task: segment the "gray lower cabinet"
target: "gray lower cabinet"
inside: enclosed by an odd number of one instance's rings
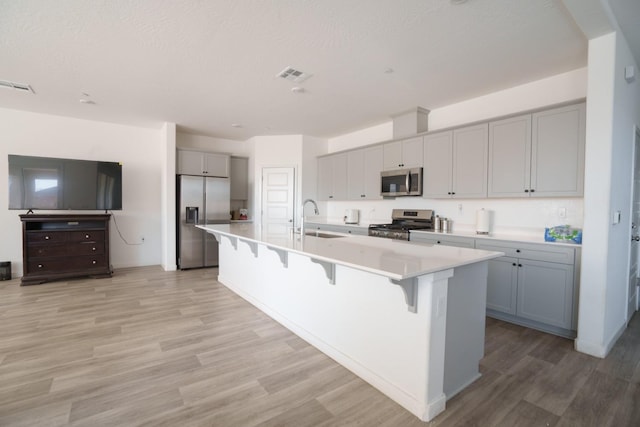
[[[475,243],[473,238],[469,238],[436,233],[418,232],[410,232],[410,241],[415,243],[432,244],[441,244],[447,246],[463,247],[468,248],[475,248]]]
[[[493,317],[567,337],[575,337],[577,311],[575,307],[577,302],[575,261],[576,257],[576,249],[569,247],[510,242],[491,242],[476,240],[476,248],[504,252],[506,256],[489,261],[489,268],[487,290],[487,315]]]
[[[305,226],[306,231],[333,232],[357,235],[367,235],[369,230],[365,227],[354,225],[327,224],[318,223],[314,223],[308,220]]]
[[[487,289],[487,309],[512,315],[516,315],[517,293],[518,270],[517,265],[518,261],[516,258],[504,257],[489,261],[489,267]]]

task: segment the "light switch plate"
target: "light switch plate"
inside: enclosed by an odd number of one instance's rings
[[[621,211],[615,211],[613,215],[612,224],[615,225],[620,223],[621,219]]]

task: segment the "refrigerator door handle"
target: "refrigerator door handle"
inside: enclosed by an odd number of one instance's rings
[[[190,224],[198,224],[199,222],[199,208],[197,207],[191,207],[187,206],[186,208],[185,223]]]

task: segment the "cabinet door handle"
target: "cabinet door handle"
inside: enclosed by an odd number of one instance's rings
[[[516,249],[516,252],[519,253],[522,251],[520,249]]]
[[[524,192],[527,193],[530,191],[527,189],[525,189]]]
[[[516,263],[512,263],[512,266],[517,266],[517,264]]]
[[[531,189],[530,191],[531,193],[535,192],[535,189]]]
[[[441,240],[440,242],[438,239],[437,244],[441,244]]]
[[[518,264],[518,267],[522,267],[522,264]]]

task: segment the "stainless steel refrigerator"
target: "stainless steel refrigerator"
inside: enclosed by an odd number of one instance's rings
[[[179,269],[218,266],[218,243],[213,235],[195,227],[196,224],[224,224],[230,222],[230,189],[229,178],[177,175],[177,265]]]

